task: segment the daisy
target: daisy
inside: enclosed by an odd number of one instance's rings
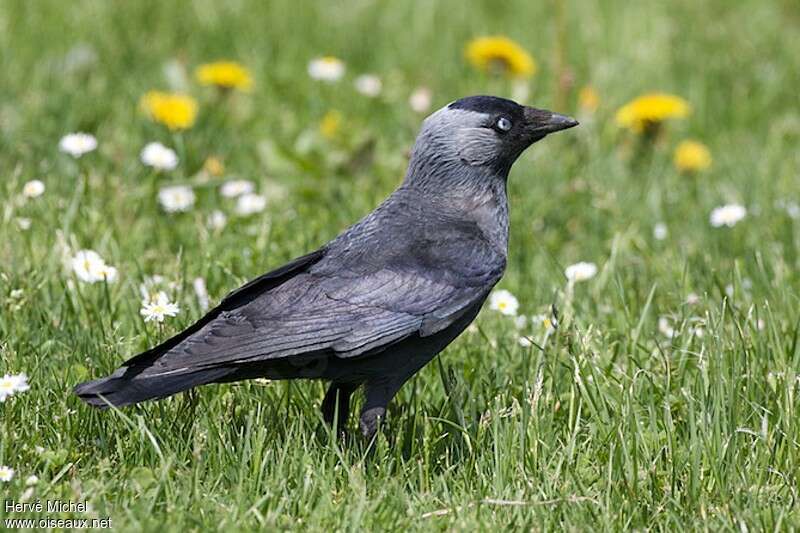
[[[207,224],[211,229],[218,230],[223,229],[227,222],[227,217],[223,212],[219,210],[215,210],[208,216]]]
[[[490,297],[490,309],[497,311],[508,316],[515,316],[517,313],[519,305],[518,301],[510,291],[502,289],[500,290],[493,291]]]
[[[178,212],[183,212],[189,210],[193,205],[195,201],[195,195],[193,191],[189,186],[171,186],[163,188],[158,192],[158,198],[164,210],[169,213]]]
[[[419,87],[409,96],[409,105],[414,112],[421,113],[425,113],[430,109],[432,102],[432,91],[426,87]]]
[[[314,79],[329,82],[335,82],[341,79],[345,72],[345,64],[338,58],[331,56],[325,56],[323,57],[315,58],[310,61],[308,65],[308,74]]]
[[[117,271],[114,267],[107,265],[101,256],[96,252],[92,250],[80,250],[71,257],[70,262],[73,271],[79,280],[88,283],[93,283],[102,281],[113,282],[117,276]]]
[[[45,186],[43,182],[39,180],[30,180],[23,186],[22,193],[26,198],[35,198],[42,195],[45,191]]]
[[[747,212],[744,206],[737,204],[729,204],[727,205],[718,207],[712,210],[710,217],[710,224],[714,227],[721,227],[723,226],[732,227],[746,216]]]
[[[156,321],[160,323],[163,322],[165,317],[174,317],[180,312],[180,308],[176,303],[170,302],[166,292],[160,291],[153,300],[143,303],[140,313],[144,318],[145,322]]]
[[[30,218],[22,217],[18,217],[17,222],[18,226],[23,230],[27,230],[30,229],[32,222]]]
[[[266,208],[267,201],[266,197],[261,195],[250,193],[240,195],[237,202],[236,209],[237,214],[245,216],[257,213],[262,211]]]
[[[589,262],[581,262],[568,266],[565,270],[565,275],[569,281],[571,283],[589,280],[595,276],[598,270],[596,264]]]
[[[199,304],[200,308],[204,311],[208,310],[210,306],[209,297],[205,281],[202,277],[198,277],[193,280],[192,285]]]
[[[97,147],[97,141],[95,137],[90,134],[80,133],[81,132],[68,134],[61,138],[59,145],[59,149],[63,152],[78,158],[85,154],[95,150]]]
[[[373,98],[379,96],[382,90],[382,81],[378,76],[370,74],[364,74],[359,76],[355,79],[354,84],[356,91],[365,96]]]
[[[150,142],[142,150],[140,156],[142,163],[158,170],[172,170],[177,167],[179,160],[175,151],[157,142]]]
[[[9,397],[16,393],[26,391],[30,388],[27,382],[27,376],[24,374],[18,374],[14,375],[6,374],[0,380],[0,402],[4,402]]]
[[[36,485],[39,481],[39,480],[38,476],[34,475],[29,475],[25,480],[25,485],[27,486],[31,486]]]
[[[668,235],[668,230],[666,224],[659,222],[654,226],[653,231],[653,235],[656,240],[665,240]]]
[[[676,336],[676,332],[670,324],[668,318],[664,317],[660,317],[658,321],[658,331],[668,338],[672,338]]]
[[[14,478],[15,471],[9,467],[4,465],[0,467],[0,481],[5,482],[9,482]]]
[[[230,198],[234,198],[244,194],[252,193],[254,190],[254,183],[248,180],[230,180],[221,185],[220,189],[220,193],[223,197]]]

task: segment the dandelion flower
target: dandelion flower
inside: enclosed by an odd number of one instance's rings
[[[26,391],[30,388],[27,382],[27,377],[24,373],[15,375],[5,374],[0,380],[0,402],[4,402],[9,397],[17,393]]]
[[[339,131],[343,120],[342,114],[336,110],[331,110],[324,115],[319,125],[319,129],[321,134],[328,139],[331,139],[335,137]]]
[[[246,216],[260,212],[264,210],[268,201],[265,196],[252,193],[248,193],[239,196],[236,207],[236,213],[242,216]]]
[[[598,109],[600,101],[599,95],[594,88],[590,86],[586,86],[581,89],[578,94],[578,104],[580,109],[588,113],[593,113]]]
[[[651,93],[639,97],[620,108],[616,114],[616,123],[637,133],[643,133],[650,130],[664,121],[673,118],[685,118],[690,114],[691,108],[687,101],[677,96],[663,93]]]
[[[160,170],[164,170],[168,171],[176,168],[179,160],[175,151],[157,142],[151,142],[146,145],[141,152],[140,157],[141,161],[147,166]]]
[[[356,91],[365,96],[373,98],[379,96],[382,90],[382,81],[378,76],[370,74],[364,74],[359,76],[355,79],[354,84]]]
[[[198,107],[195,99],[185,94],[179,93],[169,93],[158,91],[148,91],[141,100],[141,107],[154,121],[163,124],[172,130],[178,130],[190,128],[195,122]]]
[[[45,185],[42,181],[38,180],[31,180],[24,184],[22,191],[23,196],[27,198],[35,198],[41,196],[45,191]]]
[[[497,311],[508,316],[515,316],[517,313],[519,305],[518,301],[510,291],[502,289],[500,290],[493,291],[490,297],[490,309]]]
[[[325,56],[323,57],[315,58],[310,61],[308,65],[308,74],[314,79],[329,82],[335,82],[341,79],[345,72],[345,64],[338,58],[331,56]]]
[[[79,133],[71,133],[66,135],[60,139],[59,146],[59,150],[76,158],[78,158],[87,153],[94,151],[97,147],[98,144],[96,138],[90,134],[77,132]]]
[[[92,250],[80,250],[69,260],[73,271],[78,279],[83,282],[92,283],[106,281],[110,283],[115,281],[117,276],[117,271],[114,267],[107,265],[101,256],[96,252]]]
[[[565,270],[565,275],[569,281],[572,283],[589,280],[597,274],[598,269],[595,263],[589,262],[581,262],[568,266]]]
[[[220,189],[220,193],[223,197],[230,198],[234,198],[254,191],[254,183],[248,180],[230,180],[221,185]]]
[[[714,227],[721,227],[723,226],[732,227],[746,216],[747,212],[744,206],[737,204],[729,204],[727,205],[718,207],[712,210],[710,217],[710,224]]]
[[[205,161],[203,165],[203,170],[213,176],[220,176],[224,174],[225,170],[224,164],[222,162],[219,158],[214,156],[209,156]]]
[[[674,153],[674,164],[679,171],[686,173],[692,173],[708,169],[712,163],[712,157],[708,148],[702,143],[692,140],[685,140],[679,144]]]
[[[169,213],[188,211],[194,205],[195,199],[195,195],[192,189],[187,186],[177,185],[179,186],[171,186],[163,188],[158,192],[158,199],[164,210]]]
[[[227,217],[222,211],[218,210],[213,210],[209,216],[207,221],[207,225],[212,229],[218,230],[223,229],[227,222]]]
[[[517,43],[507,37],[499,36],[477,38],[468,43],[465,52],[465,56],[474,67],[493,74],[499,74],[511,77],[528,78],[534,75],[537,67],[534,58]]]
[[[155,321],[162,323],[166,317],[174,317],[180,312],[180,308],[176,303],[170,302],[166,292],[160,291],[154,299],[143,303],[140,313],[144,318],[145,322]]]
[[[409,105],[414,112],[421,113],[425,113],[430,109],[432,102],[432,93],[430,89],[426,87],[419,87],[413,91],[409,98]]]
[[[14,470],[7,466],[3,465],[4,466],[0,466],[0,482],[9,482],[13,479],[15,472]]]
[[[196,78],[201,85],[214,86],[224,89],[235,89],[247,92],[251,90],[253,85],[253,81],[249,70],[239,63],[231,61],[220,61],[200,65],[196,70],[195,74]]]

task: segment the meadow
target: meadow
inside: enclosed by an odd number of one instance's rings
[[[0,518],[109,518],[119,530],[561,530],[792,530],[800,528],[800,275],[800,3],[788,0],[630,2],[618,0],[408,1],[71,2],[4,0],[0,5],[0,372],[0,493],[4,500],[87,502],[88,510],[0,512]],[[428,113],[464,95],[489,93],[571,115],[582,125],[538,143],[517,162],[508,181],[511,233],[507,273],[473,326],[399,392],[373,451],[356,438],[343,442],[323,426],[319,411],[324,383],[259,381],[210,386],[160,402],[114,411],[93,411],[70,393],[75,383],[109,373],[125,359],[188,325],[232,288],[321,245],[367,213],[400,183],[417,128]],[[519,49],[484,63],[464,51],[484,36],[507,36]],[[666,110],[623,106],[652,93],[671,96]],[[237,63],[224,80],[197,67],[220,59]]]

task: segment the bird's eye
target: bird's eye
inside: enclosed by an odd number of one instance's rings
[[[495,124],[497,129],[503,132],[509,131],[512,127],[512,121],[505,117],[499,117]]]

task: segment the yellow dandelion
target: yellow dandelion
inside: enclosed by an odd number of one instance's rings
[[[343,120],[342,114],[336,110],[331,110],[324,115],[319,125],[319,130],[324,137],[331,139],[335,137],[339,131]]]
[[[499,36],[477,38],[468,43],[465,52],[465,56],[471,64],[480,70],[520,78],[528,78],[535,74],[537,66],[534,58],[517,43],[507,37]]]
[[[209,156],[205,161],[203,165],[203,169],[209,174],[216,177],[223,175],[225,171],[224,165],[218,157],[214,156]]]
[[[616,114],[616,121],[620,126],[628,128],[637,133],[642,133],[670,118],[685,118],[691,113],[691,107],[687,101],[677,96],[663,93],[651,93],[639,97],[620,108]]]
[[[593,113],[598,109],[600,100],[598,94],[594,88],[590,86],[585,86],[578,92],[578,104],[581,109],[589,113]]]
[[[697,141],[691,140],[685,140],[680,143],[676,149],[674,155],[674,164],[679,171],[687,173],[692,173],[708,169],[712,163],[712,157],[708,148],[703,144]]]
[[[200,65],[195,72],[195,76],[199,83],[203,85],[214,86],[225,89],[235,89],[245,91],[251,90],[253,85],[253,81],[249,70],[239,63],[231,61],[219,61]]]
[[[172,130],[186,129],[191,127],[195,121],[197,113],[197,103],[195,99],[190,96],[179,93],[167,93],[159,91],[149,91],[142,97],[141,104],[142,109],[149,115],[152,120],[163,124]]]

